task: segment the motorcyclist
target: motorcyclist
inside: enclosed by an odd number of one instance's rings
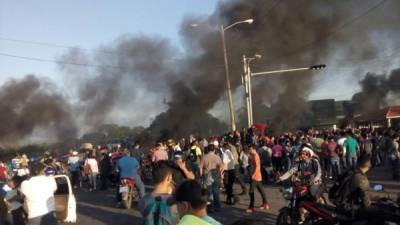
[[[140,176],[138,175],[139,163],[136,159],[136,158],[130,156],[130,153],[128,149],[123,150],[123,156],[119,159],[118,160],[116,166],[119,173],[119,178],[122,179],[134,179],[136,183],[137,189],[138,187],[140,197],[143,197],[145,194],[145,187],[142,181]],[[119,204],[121,200],[121,196],[118,190],[118,194],[117,199]]]
[[[286,180],[290,178],[294,179],[295,178],[300,180],[302,184],[307,184],[309,187],[309,191],[311,195],[314,199],[319,199],[319,192],[321,185],[321,167],[318,159],[314,157],[315,154],[311,148],[305,145],[300,152],[300,160],[294,164],[292,168],[285,173],[280,177],[279,176],[278,181],[282,181]]]

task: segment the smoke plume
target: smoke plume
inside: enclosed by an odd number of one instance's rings
[[[74,123],[71,113],[71,108],[67,101],[60,95],[54,92],[51,88],[52,84],[46,85],[46,82],[40,80],[33,75],[29,75],[20,80],[11,80],[0,87],[0,143],[12,143],[31,134],[37,128],[46,128],[55,131],[56,137],[65,140],[76,136],[77,128]]]
[[[388,99],[390,95],[398,97],[400,93],[400,69],[395,69],[390,72],[390,74],[381,74],[367,73],[364,78],[360,81],[361,91],[353,95],[352,100],[357,108],[362,113],[369,113],[374,112],[388,105]]]
[[[302,67],[322,63],[330,64],[337,55],[345,59],[367,60],[376,57],[382,47],[376,43],[387,43],[388,37],[379,34],[388,34],[394,39],[399,37],[398,26],[400,6],[399,1],[388,1],[378,5],[376,0],[364,1],[257,0],[222,1],[211,16],[186,16],[180,28],[182,48],[176,47],[163,37],[142,35],[124,36],[109,44],[101,47],[92,55],[73,49],[59,57],[59,61],[71,63],[59,65],[70,87],[69,103],[65,101],[66,97],[51,91],[44,91],[40,80],[33,76],[29,76],[20,81],[11,81],[0,88],[1,112],[2,129],[0,139],[19,138],[29,134],[38,126],[54,126],[59,136],[75,134],[76,129],[71,125],[76,121],[81,126],[95,128],[105,123],[117,122],[122,109],[125,117],[133,118],[128,126],[149,125],[148,131],[154,137],[179,137],[192,133],[202,135],[218,134],[228,129],[227,124],[209,113],[218,101],[226,99],[226,85],[220,34],[217,26],[226,26],[252,17],[254,24],[238,24],[225,32],[233,92],[242,92],[241,77],[243,70],[241,61],[243,54],[250,57],[257,53],[263,56],[262,60],[254,61],[251,66],[253,72],[277,69]],[[309,110],[306,101],[310,93],[316,86],[314,78],[317,72],[308,71],[265,77],[261,76],[253,79],[253,102],[256,122],[272,121],[271,127],[277,132],[295,129],[308,123]],[[354,96],[354,100],[362,103],[365,110],[385,103],[384,99],[391,93],[397,94],[399,82],[395,75],[399,71],[395,70],[387,77],[370,74],[360,83],[363,91]],[[236,105],[238,100],[234,98],[234,105],[243,113],[243,108]],[[241,121],[239,128],[247,125]],[[236,118],[245,118],[242,114]]]

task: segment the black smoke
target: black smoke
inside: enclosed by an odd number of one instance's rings
[[[361,91],[354,94],[352,100],[355,104],[354,106],[359,112],[364,114],[367,113],[375,112],[391,103],[392,102],[388,101],[390,96],[398,97],[400,93],[400,69],[396,69],[387,74],[383,74],[367,73],[363,79],[359,82],[361,87]]]
[[[79,125],[95,128],[114,119],[118,110],[130,109],[125,113],[126,117],[136,117],[136,124],[123,124],[134,126],[150,123],[149,130],[153,136],[181,136],[191,133],[205,135],[216,134],[228,129],[228,125],[211,115],[210,111],[218,101],[226,101],[226,90],[220,34],[218,30],[219,25],[227,26],[237,21],[253,18],[254,24],[240,24],[226,31],[226,38],[232,87],[235,92],[240,91],[243,70],[241,62],[242,55],[252,56],[256,53],[263,55],[262,59],[254,62],[251,67],[254,72],[274,69],[300,67],[323,63],[329,63],[333,56],[338,54],[347,58],[371,59],[375,57],[382,47],[375,44],[377,34],[386,33],[398,38],[399,1],[389,1],[364,17],[355,18],[380,1],[341,1],[333,0],[321,1],[299,0],[234,0],[221,2],[211,16],[187,16],[182,23],[180,31],[182,42],[182,48],[176,47],[163,37],[142,35],[124,36],[109,44],[101,47],[93,54],[84,54],[74,49],[61,56],[59,61],[71,62],[69,66],[61,62],[60,67],[73,86],[74,91],[72,107],[68,107],[61,94],[38,94],[58,98],[60,111],[65,117],[50,116],[52,122],[41,121],[37,124],[49,124],[63,128],[65,123],[63,118],[68,118],[72,113],[74,119],[79,119]],[[317,85],[314,80],[315,72],[308,71],[289,74],[279,74],[274,77],[260,77],[253,80],[253,89],[255,122],[272,121],[276,132],[294,129],[303,126],[308,123],[309,110],[306,101],[309,95]],[[388,94],[386,89],[395,90],[392,84],[374,78],[378,83],[383,82],[384,93],[377,93],[374,102],[379,101]],[[147,112],[142,103],[150,102],[156,106]],[[18,117],[19,110],[15,110],[2,119]],[[29,134],[36,125],[31,125],[29,129],[24,129],[23,135]],[[360,94],[357,101],[363,102],[367,97]],[[36,95],[34,91],[26,94],[26,99]],[[42,107],[38,107],[36,114],[41,114]],[[1,93],[9,92],[5,85]],[[238,104],[238,99],[234,99],[234,105]],[[365,90],[371,88],[366,83]],[[77,71],[72,68],[84,68]],[[239,112],[245,111],[240,107]],[[190,25],[197,22],[197,26]]]
[[[33,75],[28,75],[19,80],[11,80],[0,87],[0,143],[13,143],[29,135],[37,128],[45,128],[55,131],[56,138],[65,140],[76,137],[77,133],[77,128],[71,113],[72,109],[68,102],[62,96],[52,89],[53,84],[41,80]]]

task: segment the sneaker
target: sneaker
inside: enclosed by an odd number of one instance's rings
[[[248,207],[250,208],[247,208],[245,212],[248,213],[253,213],[254,212],[254,208]]]
[[[268,204],[266,203],[262,204],[259,208],[259,209],[264,210],[264,209],[269,210],[270,208]]]

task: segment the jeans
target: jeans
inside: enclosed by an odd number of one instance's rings
[[[136,183],[136,187],[138,188],[140,198],[142,198],[145,194],[145,186],[141,178],[137,173],[133,178],[134,179]]]
[[[50,213],[37,217],[29,219],[28,224],[29,225],[57,225],[58,223],[55,214],[55,212],[50,212]]]
[[[267,203],[267,200],[265,192],[260,181],[257,181],[251,180],[250,185],[249,193],[250,199],[250,203],[249,208],[254,208],[254,200],[255,196],[254,191],[255,187],[258,190],[261,195],[262,199],[262,203],[265,204]]]
[[[338,178],[338,177],[340,174],[340,169],[339,158],[331,158],[330,161],[330,174],[333,178],[334,179]]]
[[[235,171],[233,170],[225,170],[224,177],[224,179],[223,179],[226,192],[226,194],[227,202],[231,201],[233,197],[233,186],[235,179]]]
[[[208,198],[209,203],[210,201],[209,209],[212,210],[221,208],[219,198],[219,192],[220,184],[221,180],[219,172],[217,170],[213,170],[211,171],[210,171],[213,182],[209,185],[207,186]]]
[[[80,172],[79,170],[77,171],[70,171],[71,177],[71,183],[73,187],[78,186],[79,184],[79,178]]]
[[[12,211],[11,212],[13,220],[13,225],[25,225],[25,222],[23,216],[23,208],[21,207]]]
[[[95,173],[93,172],[88,175],[90,188],[96,190],[97,188],[97,177],[98,173]]]
[[[344,155],[340,157],[340,161],[341,167],[343,170],[346,170],[347,166],[348,166],[347,161],[347,159],[345,155]]]
[[[357,155],[348,155],[347,158],[349,167],[354,168],[356,166],[357,160]]]

